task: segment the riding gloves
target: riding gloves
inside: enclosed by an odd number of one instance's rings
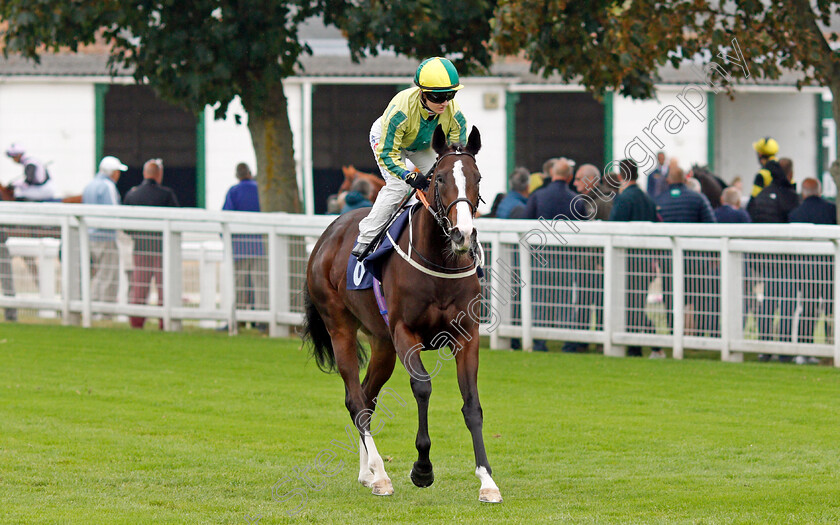
[[[424,192],[429,185],[429,181],[426,176],[421,173],[417,172],[411,172],[406,176],[405,181],[407,183],[412,187],[416,189]]]

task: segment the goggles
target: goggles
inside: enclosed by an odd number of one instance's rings
[[[441,104],[447,101],[451,100],[455,97],[456,91],[437,92],[431,91],[424,92],[427,99],[431,102],[437,104]]]

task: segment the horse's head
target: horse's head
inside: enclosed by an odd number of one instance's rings
[[[439,125],[433,135],[432,146],[438,156],[430,183],[429,195],[434,204],[437,219],[450,241],[453,251],[457,254],[462,255],[468,252],[476,242],[476,233],[473,223],[480,197],[479,192],[480,173],[477,167],[475,156],[481,148],[480,132],[474,126],[466,145],[460,144],[447,145],[446,135]]]
[[[357,176],[358,172],[352,164],[348,166],[342,166],[342,171],[344,176],[344,180],[339,188],[338,192],[349,191],[350,187]]]

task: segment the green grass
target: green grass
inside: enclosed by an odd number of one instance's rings
[[[376,438],[396,490],[394,497],[377,498],[355,482],[359,457],[329,443],[346,438],[343,382],[336,376],[321,373],[292,340],[272,340],[251,334],[232,338],[222,334],[183,334],[0,324],[0,523],[197,523],[248,523],[244,516],[262,516],[259,524],[290,523],[833,523],[840,521],[840,372],[832,368],[753,363],[733,364],[707,360],[661,361],[605,358],[594,354],[483,352],[479,383],[484,411],[487,451],[505,501],[497,506],[479,505],[471,444],[462,418],[453,362],[447,362],[435,382],[429,415],[436,483],[429,489],[415,488],[406,476],[415,458],[416,408],[402,368],[389,383],[408,403],[387,403],[393,414]],[[298,515],[287,516],[294,504],[272,500],[271,486],[286,475],[314,465],[320,450],[334,449],[342,469],[333,477],[309,473],[321,490],[306,490],[308,500]],[[283,489],[305,487],[300,481]]]

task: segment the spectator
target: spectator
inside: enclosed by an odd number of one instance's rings
[[[571,266],[575,273],[574,278],[578,292],[576,303],[570,306],[571,328],[579,330],[589,330],[592,322],[592,311],[595,306],[597,326],[602,320],[596,315],[603,310],[603,267],[597,254],[590,248],[577,248],[570,256]],[[579,194],[586,197],[584,201],[587,209],[587,218],[591,220],[607,220],[612,206],[612,193],[603,192],[603,185],[599,184],[600,172],[594,165],[585,164],[576,171],[574,184]],[[572,353],[587,350],[588,344],[582,342],[566,341],[561,351]]]
[[[330,194],[327,199],[327,207],[326,214],[335,215],[339,215],[343,205],[339,204],[338,194]]]
[[[47,169],[40,161],[27,155],[23,147],[17,144],[12,144],[6,151],[6,155],[15,162],[24,166],[24,174],[23,178],[10,183],[10,189],[13,189],[15,199],[29,201],[45,201],[56,200],[56,191]]]
[[[233,234],[232,245],[237,308],[264,310],[268,308],[268,285],[267,264],[264,251],[263,236],[259,234]],[[236,178],[240,181],[229,189],[222,210],[249,212],[260,212],[258,187],[247,164],[239,163],[236,167]],[[266,326],[261,324],[256,327],[264,331]],[[356,180],[360,181],[370,185],[361,179]]]
[[[130,304],[146,304],[148,297],[151,280],[154,278],[156,282],[159,304],[163,305],[162,274],[162,234],[158,232],[128,232],[132,236],[134,248],[133,252],[134,270],[132,274],[130,296]],[[169,188],[161,185],[163,177],[163,162],[159,159],[154,159],[146,162],[143,168],[143,182],[129,190],[124,201],[125,205],[144,206],[179,207],[178,201],[173,191]],[[145,317],[133,316],[129,318],[131,327],[137,329],[142,329],[145,322]],[[159,327],[163,330],[163,319],[159,323]]]
[[[671,167],[668,176],[668,190],[655,199],[658,211],[664,222],[701,223],[715,223],[715,217],[707,197],[701,193],[687,189],[685,182],[685,175],[680,167]],[[685,259],[686,291],[686,327],[689,332],[693,329],[693,313],[695,305],[705,306],[703,312],[713,312],[720,307],[706,301],[718,280],[710,275],[716,271],[703,265],[703,258]],[[672,293],[672,261],[669,256],[662,261],[663,291],[668,325],[673,327]],[[718,318],[707,313],[700,318],[705,327],[708,320],[710,329],[715,329],[714,321]]]
[[[372,190],[370,182],[361,178],[357,178],[351,185],[350,189],[345,196],[345,204],[341,211],[341,214],[360,208],[371,207],[372,203],[369,198]]]
[[[760,303],[758,323],[760,340],[772,340],[774,319],[778,307],[780,316],[779,329],[779,338],[783,341],[790,341],[792,334],[792,320],[794,307],[795,287],[791,279],[789,265],[784,261],[759,257],[751,260],[754,264],[754,274],[764,276],[764,295]],[[799,205],[799,198],[791,181],[793,177],[793,165],[791,159],[767,160],[764,164],[764,169],[771,174],[771,182],[750,200],[747,209],[754,223],[787,223],[791,211]],[[790,361],[792,356],[779,356],[780,361]],[[762,360],[768,360],[770,356],[763,354],[758,357]]]
[[[816,178],[807,178],[802,183],[802,203],[789,213],[789,221],[794,222],[833,225],[837,225],[836,205],[826,200],[821,197],[821,184]]]
[[[668,184],[668,190],[655,199],[658,211],[664,222],[685,222],[689,223],[704,222],[715,222],[713,211],[707,198],[701,193],[690,191],[685,184],[685,175],[680,167],[671,167],[667,178]]]
[[[746,211],[741,209],[742,196],[740,190],[736,187],[732,186],[723,190],[721,197],[721,206],[714,210],[715,218],[718,223],[748,223],[752,221]]]
[[[800,324],[800,342],[814,343],[814,328],[821,315],[831,319],[833,315],[832,255],[812,255],[798,262],[799,275],[795,282],[801,287],[803,294],[803,309]],[[836,225],[836,206],[821,197],[821,184],[816,178],[807,178],[802,183],[803,203],[789,214],[789,222]],[[816,360],[797,355],[796,362],[802,364]]]
[[[566,324],[569,320],[573,278],[574,280],[574,258],[565,250],[558,246],[548,246],[543,251],[543,255],[532,261],[534,290],[534,321],[537,326],[551,326],[556,323]],[[552,166],[552,182],[529,196],[523,217],[527,219],[568,220],[585,220],[586,212],[584,202],[569,187],[573,176],[572,162],[564,158],[560,158]],[[544,340],[534,340],[534,351],[548,351]],[[561,283],[558,291],[557,282]]]
[[[574,183],[575,188],[579,194],[588,197],[584,200],[586,208],[586,218],[592,220],[608,220],[613,203],[615,192],[605,184],[600,182],[600,172],[593,164],[584,164],[576,172]]]
[[[778,161],[770,160],[765,163],[765,168],[771,175],[771,182],[755,196],[751,200],[747,207],[747,211],[750,215],[753,222],[758,223],[789,223],[789,213],[799,205],[799,198],[792,183],[793,175],[793,165],[790,159],[785,158]]]
[[[6,245],[6,241],[8,237],[8,233],[2,228],[0,228],[0,285],[3,295],[10,297],[15,297],[15,292],[12,269],[11,258],[9,251]],[[17,310],[13,308],[4,308],[4,317],[7,322],[13,322],[17,321]]]
[[[117,231],[106,229],[89,229],[90,243],[91,263],[94,270],[91,282],[91,301],[116,303],[119,279],[119,251],[117,245]],[[107,156],[100,161],[98,172],[93,180],[83,189],[82,204],[119,205],[121,201],[116,185],[123,171],[129,169],[117,157]]]
[[[745,194],[743,186],[743,181],[740,176],[736,176],[732,181],[731,186],[739,190],[741,195],[740,204],[740,209],[745,209],[751,197],[750,194]]]
[[[685,182],[686,187],[690,190],[697,193],[702,193],[702,188],[700,182],[696,179],[692,177],[688,177]]]
[[[654,222],[658,220],[655,204],[652,199],[639,188],[637,183],[638,175],[637,167],[633,161],[625,159],[620,162],[620,172],[617,176],[621,183],[618,196],[615,197],[609,218],[610,221],[647,221]]]
[[[582,199],[576,199],[576,194],[568,188],[572,178],[572,169],[573,163],[567,159],[561,158],[552,165],[552,180],[550,184],[530,195],[526,204],[524,218],[529,219],[541,218],[545,219],[581,220],[586,218],[586,210]]]
[[[669,170],[669,166],[665,164],[665,154],[662,150],[657,153],[657,164],[648,175],[647,182],[647,194],[653,199],[666,190],[667,186],[666,178]]]
[[[551,174],[554,163],[560,159],[556,158],[550,158],[543,163],[542,170],[541,172],[536,172],[530,176],[529,187],[529,194],[550,184],[552,176]]]
[[[516,213],[520,215],[524,213],[524,209],[529,197],[529,189],[530,175],[526,167],[517,167],[510,176],[510,190],[500,203],[496,215],[497,218],[512,218],[511,214],[516,208],[522,208]]]
[[[653,278],[650,260],[645,250],[639,249],[628,249],[626,260],[626,297],[627,305],[625,319],[627,332],[640,333],[655,333],[655,328],[646,314],[645,309],[648,298],[648,288]],[[620,162],[617,177],[621,181],[620,192],[614,201],[609,218],[610,221],[643,221],[654,222],[658,221],[655,205],[651,197],[638,187],[638,171],[634,161],[626,159]],[[642,357],[642,347],[634,345],[627,348],[627,356]],[[664,357],[664,353],[659,348],[653,347],[651,353],[652,357]]]

